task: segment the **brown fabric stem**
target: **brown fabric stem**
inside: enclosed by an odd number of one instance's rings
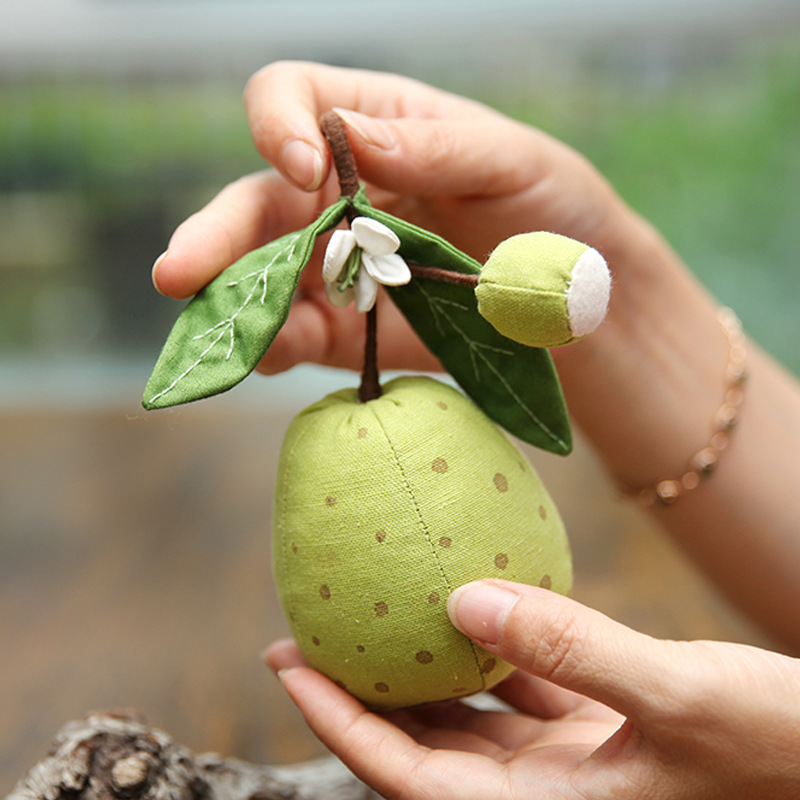
[[[408,264],[409,268],[414,278],[424,278],[453,284],[473,288],[477,287],[479,279],[477,275],[465,274],[437,267],[432,267],[415,264]]]
[[[377,306],[373,307],[366,315],[366,339],[362,372],[358,395],[361,403],[381,397],[382,393],[379,377],[379,371],[377,365]]]
[[[321,129],[330,146],[332,157],[339,181],[342,196],[353,198],[359,189],[359,182],[356,164],[347,138],[346,127],[340,116],[331,110],[321,116],[319,121]]]
[[[340,116],[332,111],[328,111],[320,117],[320,127],[329,145],[339,181],[341,196],[354,198],[359,189],[359,180],[355,160],[347,137],[345,125]],[[377,363],[377,310],[374,306],[366,315],[366,338],[363,364],[358,396],[362,403],[378,398],[382,395],[382,391]],[[346,215],[351,222],[355,211],[350,207]]]

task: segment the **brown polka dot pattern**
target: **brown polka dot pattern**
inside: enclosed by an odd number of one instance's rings
[[[390,457],[394,440],[387,451],[384,432],[365,415],[347,417],[348,425],[331,426],[333,465],[326,471],[316,470],[316,452],[305,435],[294,443],[283,486],[292,490],[275,494],[281,536],[276,561],[283,558],[281,590],[298,615],[291,628],[310,662],[334,679],[346,676],[348,690],[377,708],[385,709],[466,696],[501,679],[510,669],[503,661],[460,640],[452,642],[439,634],[439,624],[449,637],[453,631],[443,608],[450,589],[474,575],[516,580],[546,586],[546,572],[556,588],[565,583],[557,556],[551,566],[546,546],[541,552],[529,543],[530,537],[544,539],[558,519],[557,510],[536,486],[533,468],[504,443],[496,451],[477,442],[472,456],[452,444],[469,437],[469,429],[452,439],[437,433],[462,411],[460,400],[433,396],[425,406],[433,431],[423,439],[414,419],[406,439],[398,439],[394,460]],[[480,554],[470,547],[467,537],[476,529],[472,515],[462,524],[450,520],[463,509],[498,516],[481,533]],[[432,519],[425,518],[427,537],[420,537],[413,505],[407,509],[401,478],[407,475],[416,499]],[[354,478],[337,482],[333,476],[344,465],[336,460],[336,443],[359,457],[352,459]],[[374,495],[374,485],[397,486],[404,502],[388,502]],[[395,586],[408,573],[409,585]],[[352,577],[357,562],[360,573]]]
[[[540,587],[548,590],[552,588],[552,580],[550,574],[545,574],[541,579],[539,583]]]
[[[489,674],[495,669],[497,662],[495,658],[488,658],[481,664],[480,671],[483,674]]]

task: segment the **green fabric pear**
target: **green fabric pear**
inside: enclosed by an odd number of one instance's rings
[[[483,691],[509,674],[513,668],[475,645],[452,626],[444,606],[451,590],[478,578],[502,578],[569,592],[571,584],[571,559],[566,535],[557,510],[530,464],[490,419],[457,390],[428,377],[402,377],[385,384],[382,397],[361,404],[354,389],[335,392],[301,412],[289,426],[280,456],[273,514],[273,562],[278,590],[294,636],[307,661],[372,707],[388,709],[444,700]]]
[[[596,250],[569,238],[549,232],[536,232],[517,235],[503,241],[494,250],[481,271],[478,285],[475,291],[479,313],[501,334],[519,343],[534,347],[551,347],[569,344],[591,333],[604,318],[609,300],[611,280],[606,262]]]

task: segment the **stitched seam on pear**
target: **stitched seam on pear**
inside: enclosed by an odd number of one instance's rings
[[[473,342],[453,321],[442,309],[437,308],[437,304],[450,304],[467,311],[466,307],[452,301],[444,301],[428,294],[422,285],[416,282],[415,287],[422,293],[429,305],[438,329],[442,332],[437,316],[439,314],[446,318],[453,330],[461,336],[469,350],[475,380],[479,382],[477,358],[479,357],[483,363],[495,376],[515,402],[531,420],[552,440],[565,449],[567,448],[566,442],[556,434],[528,407],[502,375],[482,354],[481,350],[488,350],[513,357],[514,353],[477,342]]]
[[[449,594],[454,590],[447,576],[437,552],[428,527],[425,521],[412,487],[404,470],[395,446],[378,414],[372,411],[386,439],[406,490],[434,559],[435,564]],[[468,639],[475,663],[481,687],[485,689],[486,679],[481,670],[481,664],[476,644]]]

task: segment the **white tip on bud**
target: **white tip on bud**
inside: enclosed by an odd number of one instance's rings
[[[588,248],[580,257],[573,268],[566,296],[569,326],[575,338],[583,337],[595,330],[605,317],[610,297],[611,277],[606,261],[596,249]]]

